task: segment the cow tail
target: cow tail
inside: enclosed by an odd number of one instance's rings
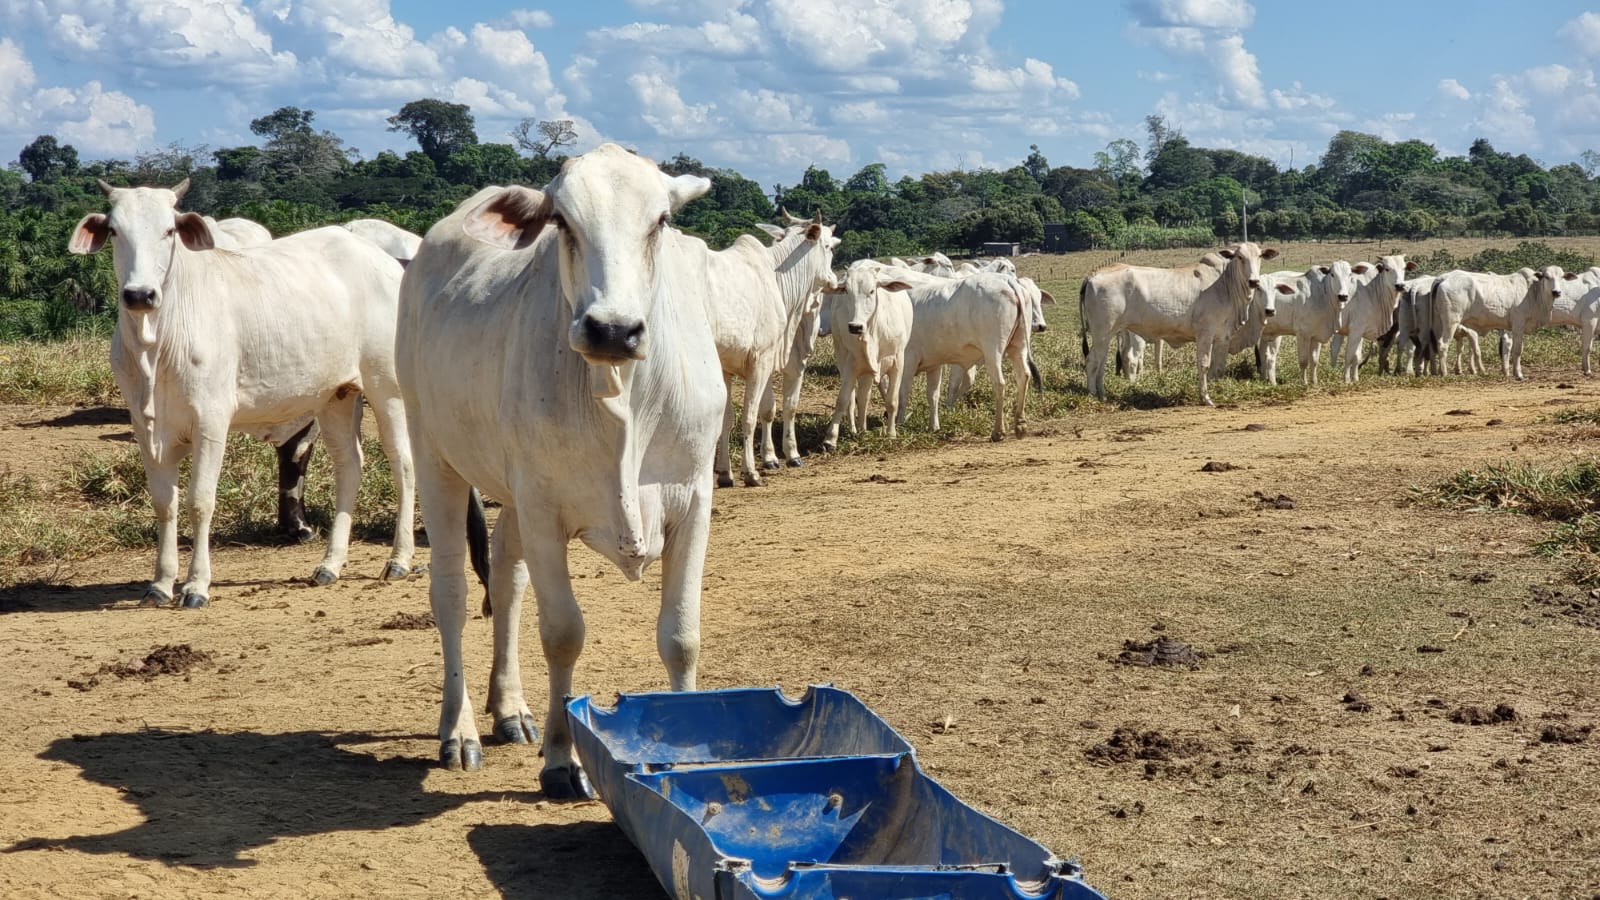
[[[474,486],[469,492],[466,527],[470,562],[474,571],[485,590],[482,611],[484,618],[492,617],[492,606],[488,588],[490,577],[489,537],[484,505],[480,494]]]
[[[1086,362],[1089,354],[1089,335],[1086,314],[1086,295],[1089,282],[1086,277],[1080,286],[1080,328],[1081,350]]]
[[[1128,332],[1124,331],[1118,334],[1116,341],[1114,369],[1116,375],[1125,376],[1128,368],[1126,364],[1130,350],[1129,346],[1130,338]]]
[[[1256,376],[1265,379],[1265,374],[1264,356],[1262,341],[1264,339],[1258,339],[1254,349]]]
[[[1446,307],[1442,294],[1444,278],[1436,280],[1429,294],[1429,307],[1426,337],[1427,356],[1426,361],[1432,362],[1437,355],[1444,355],[1443,346],[1452,336],[1446,333],[1448,327]],[[1442,357],[1439,365],[1443,365]]]
[[[1042,381],[1040,372],[1035,362],[1030,349],[1026,357],[1030,375],[1035,389],[1042,390]]]

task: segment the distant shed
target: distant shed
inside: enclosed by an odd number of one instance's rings
[[[1013,242],[987,242],[982,245],[981,251],[982,255],[991,257],[1004,256],[1015,256],[1020,254],[1020,244]]]

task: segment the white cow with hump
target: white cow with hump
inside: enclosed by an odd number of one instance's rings
[[[1088,390],[1097,397],[1105,399],[1104,370],[1112,339],[1126,329],[1147,339],[1164,339],[1173,343],[1196,342],[1199,397],[1205,405],[1213,405],[1208,389],[1213,354],[1226,354],[1232,333],[1246,323],[1254,289],[1259,286],[1260,260],[1275,258],[1278,251],[1245,241],[1217,253],[1228,262],[1221,272],[1204,263],[1179,269],[1148,269],[1115,264],[1092,273],[1079,289]]]
[[[1393,324],[1404,273],[1417,269],[1416,262],[1405,260],[1403,255],[1383,256],[1377,264],[1358,263],[1351,268],[1359,276],[1356,288],[1341,314],[1340,333],[1332,338],[1332,355],[1336,360],[1342,353],[1344,364],[1344,382],[1358,382],[1363,340],[1376,340],[1388,332]]]
[[[1573,327],[1579,331],[1583,375],[1592,376],[1591,353],[1597,328],[1600,324],[1600,267],[1593,267],[1574,275],[1578,276],[1562,290],[1562,295],[1552,303],[1551,325]]]
[[[888,269],[868,259],[854,262],[840,279],[825,292],[840,382],[839,393],[823,447],[828,451],[836,450],[841,422],[848,413],[851,433],[866,431],[872,387],[882,379],[886,411],[883,423],[888,437],[897,435],[897,410],[904,373],[905,350],[911,334],[914,315],[908,293],[912,287],[903,271]]]
[[[823,290],[833,284],[832,252],[841,242],[831,227],[821,223],[820,212],[815,220],[804,220],[785,229],[763,224],[757,225],[786,248],[781,250],[776,243],[770,250],[778,261],[777,274],[781,292],[785,297],[810,282],[811,287],[800,302],[797,319],[792,323],[793,336],[782,350],[781,367],[783,390],[781,412],[788,467],[803,466],[794,424],[806,367],[819,337],[823,318]],[[780,469],[771,427],[777,412],[776,378],[772,378],[762,396],[758,418],[764,468]],[[804,240],[794,243],[802,235]]]
[[[763,483],[755,465],[755,434],[758,418],[764,416],[765,431],[770,435],[773,383],[777,374],[795,369],[791,362],[809,297],[832,282],[832,249],[837,240],[819,218],[805,227],[780,231],[776,243],[769,247],[753,236],[743,234],[727,249],[713,253],[709,260],[712,291],[706,301],[729,396],[715,465],[719,486],[733,486],[729,434],[733,425],[732,377],[738,375],[745,381],[744,400],[739,425],[743,439],[741,472],[745,485],[758,486]],[[794,462],[798,460],[792,419],[798,402],[800,376],[786,377],[785,428]],[[764,452],[767,469],[780,467],[769,440]]]
[[[518,646],[521,599],[531,577],[538,608],[538,631],[549,673],[541,785],[551,799],[591,796],[562,707],[584,639],[584,620],[572,587],[567,546],[576,537],[637,581],[652,561],[662,562],[656,645],[673,690],[694,689],[700,644],[700,598],[714,487],[711,464],[727,397],[707,311],[709,249],[670,227],[672,214],[710,188],[704,177],[664,175],[655,164],[612,143],[570,160],[543,191],[520,187],[485,188],[432,228],[404,277],[396,353],[418,465],[418,492],[432,545],[430,600],[444,650],[439,759],[446,768],[478,769],[483,751],[463,668],[462,632],[467,616],[463,526],[471,484],[503,501],[493,537],[490,588],[495,643],[487,703],[497,736],[508,742],[532,742],[538,733],[522,690]]]
[[[1289,271],[1266,274],[1261,277],[1263,328],[1259,347],[1258,366],[1267,381],[1277,384],[1277,359],[1282,336],[1294,336],[1299,359],[1301,379],[1304,385],[1318,384],[1321,345],[1329,340],[1337,330],[1341,311],[1355,289],[1356,273],[1347,261],[1340,260],[1327,265],[1313,267],[1304,273]]]
[[[375,244],[405,265],[414,257],[421,243],[420,237],[385,220],[373,218],[360,218],[343,223],[343,227],[355,234]]]
[[[143,602],[161,606],[173,600],[178,569],[177,521],[179,462],[194,453],[188,498],[194,545],[188,578],[177,597],[185,608],[207,605],[212,577],[209,555],[210,524],[228,431],[243,431],[279,445],[314,416],[320,421],[335,466],[336,510],[327,550],[313,577],[321,585],[336,581],[345,562],[361,467],[357,406],[364,392],[372,405],[399,490],[394,549],[382,577],[404,577],[414,554],[411,459],[404,411],[394,370],[394,331],[401,267],[374,246],[336,227],[321,228],[235,251],[214,249],[215,236],[203,216],[175,209],[188,185],[187,179],[174,189],[102,187],[109,199],[110,211],[82,218],[68,248],[74,253],[93,253],[110,241],[121,291],[117,327],[111,346],[112,367],[130,410],[155,509],[159,544],[155,573]]]
[[[1512,332],[1509,355],[1502,354],[1502,373],[1523,381],[1520,353],[1527,333],[1549,324],[1555,300],[1561,297],[1564,283],[1578,280],[1578,273],[1565,273],[1560,266],[1548,266],[1540,271],[1525,267],[1507,276],[1454,270],[1438,277],[1429,298],[1430,314],[1425,340],[1431,345],[1431,352],[1443,359],[1446,343],[1461,326],[1476,330],[1500,329]]]

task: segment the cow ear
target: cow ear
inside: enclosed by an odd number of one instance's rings
[[[896,291],[908,291],[912,289],[912,285],[900,280],[894,280],[886,282],[880,282],[879,287],[885,290]]]
[[[1281,294],[1289,295],[1295,293],[1295,287],[1285,283],[1279,283],[1275,285],[1275,289]]]
[[[1040,289],[1043,304],[1052,305],[1056,303],[1055,298],[1047,291]]]
[[[828,240],[828,247],[830,250],[835,248],[842,243],[842,238],[834,236],[830,236]]]
[[[1330,266],[1320,266],[1316,268],[1324,275],[1331,275],[1331,271],[1332,271]]]
[[[1418,268],[1417,262],[1408,260],[1405,266],[1405,270],[1409,272],[1414,271]]]
[[[1260,258],[1263,259],[1273,259],[1279,255],[1279,251],[1274,248],[1267,248],[1261,251]]]
[[[1578,279],[1579,275],[1577,273],[1569,272],[1565,272],[1564,275],[1564,280],[1570,281]]]
[[[1371,268],[1365,263],[1360,263],[1352,267],[1352,272],[1356,274],[1364,274]]]
[[[523,249],[533,243],[550,219],[552,207],[547,197],[540,191],[520,186],[513,186],[504,189],[481,203],[466,215],[462,223],[463,229],[470,237],[505,250]]]
[[[667,181],[667,187],[670,199],[670,208],[675,212],[692,201],[706,194],[712,188],[712,183],[708,178],[692,175],[682,175],[674,177],[668,177],[663,174]]]
[[[818,241],[822,232],[822,226],[817,223],[813,223],[807,227],[805,235],[805,240],[812,242]]]
[[[775,240],[782,240],[786,232],[783,228],[766,223],[756,223],[756,227]]]
[[[108,217],[104,214],[97,213],[84,216],[77,225],[69,242],[69,253],[80,255],[92,254],[102,248],[110,232]]]
[[[1230,249],[1223,249],[1216,252],[1225,259],[1233,259],[1235,255],[1234,251]]]
[[[194,212],[185,212],[176,215],[176,230],[185,247],[192,251],[210,250],[215,246],[213,236],[203,216]]]

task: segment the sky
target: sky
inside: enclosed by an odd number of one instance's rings
[[[174,143],[215,148],[257,143],[248,122],[285,105],[316,111],[316,126],[334,131],[364,156],[416,148],[409,136],[388,131],[384,120],[411,99],[434,97],[471,106],[481,142],[502,141],[522,117],[575,119],[581,136],[576,152],[610,139],[661,160],[684,152],[712,166],[736,168],[766,187],[795,183],[812,163],[842,179],[875,161],[886,164],[891,178],[935,170],[1015,166],[1037,145],[1053,165],[1093,166],[1093,154],[1118,137],[1144,142],[1146,115],[1161,115],[1197,146],[1238,149],[1298,168],[1317,161],[1339,129],[1431,142],[1447,155],[1461,155],[1476,137],[1552,167],[1600,147],[1600,10],[1567,0],[1509,5],[1499,0],[1345,0],[1338,5],[1274,0],[531,0],[531,6],[440,0],[0,0],[0,161],[9,161],[38,134],[53,134],[88,158],[127,158]]]

